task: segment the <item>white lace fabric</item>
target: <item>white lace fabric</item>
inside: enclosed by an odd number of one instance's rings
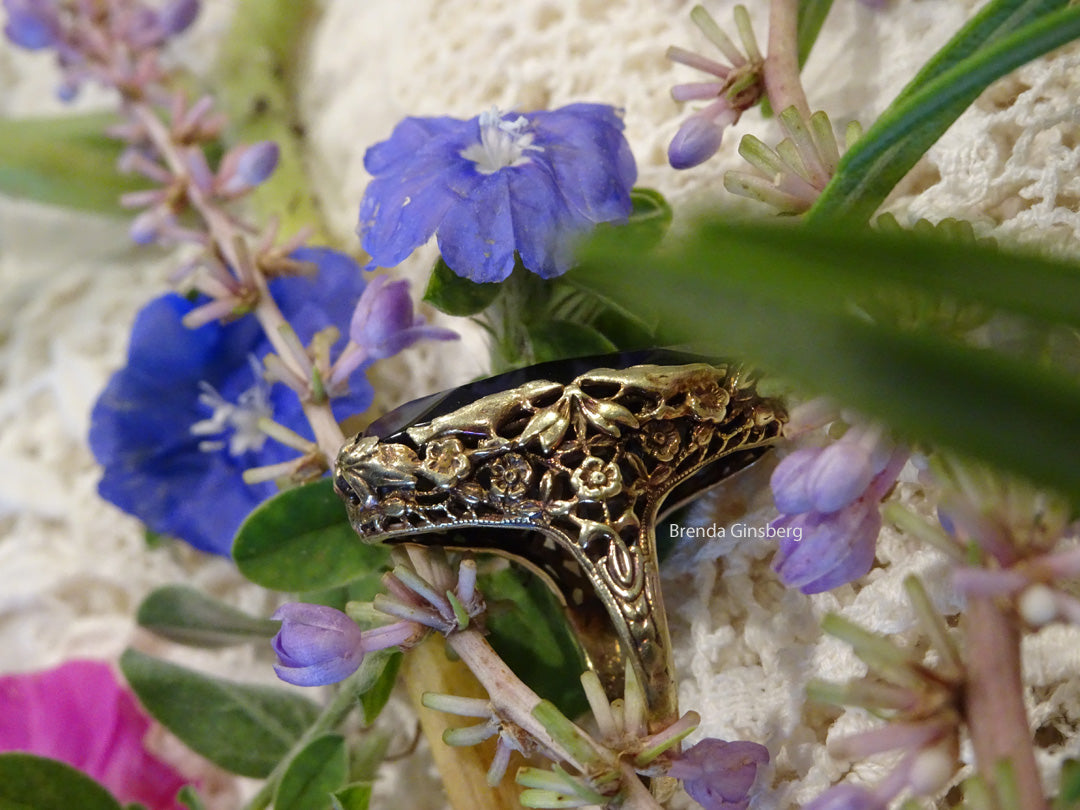
[[[268,614],[274,598],[243,582],[229,563],[173,545],[147,550],[139,524],[96,497],[98,471],[84,441],[90,407],[110,374],[122,365],[134,313],[162,290],[175,260],[169,253],[129,246],[125,225],[0,199],[0,672],[39,669],[73,657],[115,658],[129,643],[211,673],[273,683],[268,652],[246,647],[205,653],[174,647],[135,631],[132,614],[143,596],[158,585],[182,580],[255,613]],[[699,77],[663,58],[669,44],[713,54],[688,18],[691,3],[676,0],[378,0],[326,0],[301,72],[301,109],[310,147],[310,169],[325,212],[342,243],[354,249],[357,208],[366,182],[363,149],[383,138],[404,115],[472,116],[493,106],[524,111],[582,101],[608,102],[625,110],[626,132],[639,165],[639,184],[662,190],[676,209],[676,230],[696,209],[717,204],[742,212],[756,210],[722,190],[722,172],[740,165],[734,147],[747,131],[773,143],[779,138],[775,123],[752,110],[731,130],[718,157],[693,170],[677,173],[666,166],[666,145],[693,106],[672,102],[669,87]],[[950,615],[959,610],[938,555],[886,529],[878,550],[878,566],[863,583],[811,598],[783,589],[769,569],[772,548],[767,540],[684,540],[665,568],[665,587],[679,675],[681,707],[702,713],[700,736],[760,740],[773,753],[773,788],[759,799],[757,807],[797,807],[844,775],[874,781],[884,764],[834,761],[825,750],[828,738],[874,725],[864,712],[829,713],[805,706],[802,690],[810,676],[841,681],[862,671],[844,646],[820,634],[817,619],[828,610],[904,641],[913,633],[900,583],[909,572],[922,575],[939,608]],[[991,88],[932,149],[888,203],[901,220],[953,216],[972,220],[980,232],[1073,254],[1079,243],[1080,50],[1068,47],[1024,68]],[[812,108],[827,110],[839,132],[850,119],[869,123],[920,66],[979,5],[971,0],[898,0],[879,13],[850,0],[838,0],[803,76]],[[1056,625],[1025,640],[1029,708],[1034,728],[1053,729],[1066,741],[1041,757],[1048,775],[1076,741],[1078,637],[1076,630]],[[432,344],[377,365],[377,407],[386,409],[423,393],[464,383],[484,369],[485,345],[478,331],[454,322],[467,336],[460,344]],[[22,53],[0,44],[0,115],[60,112],[51,97],[55,76],[40,55]],[[698,524],[763,523],[771,516],[766,470],[757,470],[732,497],[705,499],[692,514]],[[421,757],[408,774],[390,773],[379,790],[386,807],[407,788],[411,807],[440,807],[445,802]],[[228,18],[229,2],[204,3],[209,13],[181,48],[185,59],[206,65]],[[422,283],[434,255],[429,247],[394,272]],[[924,510],[925,492],[905,482],[893,496]],[[705,2],[718,21],[729,24],[733,2]],[[236,788],[218,780],[218,807],[235,805]],[[761,43],[766,33],[764,2],[749,8]],[[90,92],[80,108],[108,104],[105,96]]]

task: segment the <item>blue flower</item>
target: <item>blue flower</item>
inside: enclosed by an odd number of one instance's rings
[[[225,325],[214,322],[192,330],[182,325],[182,318],[199,304],[170,293],[154,300],[138,314],[131,337],[127,366],[112,377],[92,411],[89,440],[92,451],[104,470],[98,491],[107,500],[140,519],[153,531],[181,538],[201,550],[226,555],[239,524],[257,505],[277,491],[273,482],[247,486],[240,477],[245,469],[288,461],[297,453],[256,431],[257,418],[264,415],[306,437],[312,436],[295,393],[282,386],[270,387],[257,372],[261,360],[272,348],[254,319],[247,318]],[[270,282],[270,292],[304,344],[318,331],[331,324],[346,333],[353,309],[364,288],[361,270],[351,258],[328,249],[307,248],[295,251],[292,258],[317,264],[318,275],[280,278]],[[332,401],[338,420],[368,408],[373,393],[362,372],[351,375],[348,394]]]
[[[280,662],[273,667],[279,678],[291,684],[302,686],[315,686],[331,684],[345,679],[359,668],[364,656],[363,634],[358,625],[345,613],[327,606],[303,603],[285,603],[270,618],[283,621],[272,643]]]
[[[407,118],[396,126],[390,138],[366,150],[365,167],[373,177],[361,203],[358,232],[375,266],[394,267],[436,234],[443,260],[457,274],[477,282],[497,282],[509,276],[515,266],[515,251],[526,268],[547,279],[569,270],[573,238],[599,223],[626,221],[631,211],[630,190],[636,178],[636,169],[618,112],[607,105],[575,104],[557,110],[505,115],[493,110],[467,121],[453,118]]]
[[[681,779],[686,793],[707,810],[746,810],[760,770],[770,762],[769,751],[760,744],[747,741],[726,741],[714,738],[705,738],[685,751],[669,768],[669,775]]]

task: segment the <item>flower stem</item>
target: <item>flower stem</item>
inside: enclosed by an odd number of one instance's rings
[[[1023,702],[1023,687],[1020,668],[1020,634],[1015,618],[990,597],[972,595],[968,602],[966,635],[968,644],[965,714],[975,750],[978,771],[989,783],[994,784],[998,764],[1003,760],[1010,762],[1018,793],[1017,810],[1047,810],[1048,805],[1043,793],[1034,755],[1029,723]]]
[[[300,737],[286,756],[278,762],[259,790],[245,806],[244,810],[264,810],[270,806],[278,784],[291,763],[294,756],[318,737],[338,727],[358,704],[357,697],[369,688],[382,671],[391,653],[372,653],[367,656],[357,671],[342,683],[330,701],[315,721]]]
[[[797,28],[798,10],[798,0],[771,0],[767,54],[763,69],[766,90],[769,102],[774,110],[781,111],[793,106],[804,120],[810,121],[810,110],[801,82],[798,63]]]

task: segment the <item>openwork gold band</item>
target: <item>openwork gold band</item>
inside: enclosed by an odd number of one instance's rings
[[[699,362],[593,369],[564,382],[535,378],[482,396],[383,436],[361,434],[344,448],[337,463],[336,486],[346,502],[352,525],[364,541],[435,545],[494,553],[515,559],[539,573],[563,600],[587,658],[612,698],[621,696],[625,659],[631,662],[645,690],[652,731],[674,722],[678,712],[668,630],[659,580],[654,526],[665,514],[758,458],[778,435],[786,414],[777,402],[757,396],[752,380],[736,367]]]

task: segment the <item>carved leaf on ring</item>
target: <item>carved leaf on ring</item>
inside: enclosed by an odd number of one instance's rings
[[[570,424],[568,416],[557,407],[551,407],[540,411],[533,416],[527,424],[519,438],[519,443],[524,445],[536,438],[545,454],[549,453],[562,439]]]
[[[614,402],[597,400],[583,396],[580,400],[580,407],[587,420],[595,427],[604,432],[617,437],[621,435],[620,425],[635,428],[639,426],[638,420],[629,409]]]
[[[413,450],[403,445],[380,445],[373,454],[364,460],[361,475],[371,486],[415,486],[417,479],[414,473],[420,466],[420,460]]]

